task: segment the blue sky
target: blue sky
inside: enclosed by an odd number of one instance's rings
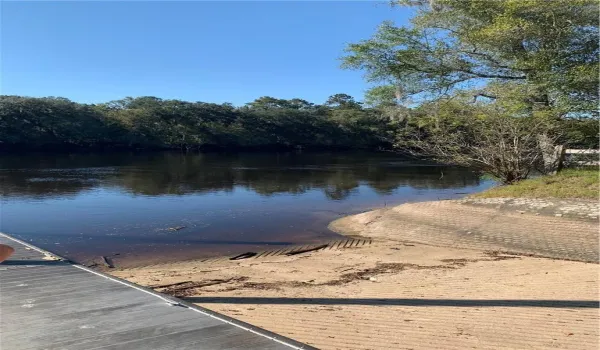
[[[103,102],[130,96],[152,96],[219,103],[228,102],[240,105],[266,95],[281,98],[303,98],[320,104],[330,95],[344,92],[361,100],[366,86],[361,72],[341,70],[339,59],[346,44],[369,38],[384,19],[405,24],[410,14],[408,9],[392,8],[384,1],[275,1],[209,2],[123,1],[117,2],[89,1],[53,2],[3,1],[1,5],[1,94],[39,96],[63,96],[79,102]]]

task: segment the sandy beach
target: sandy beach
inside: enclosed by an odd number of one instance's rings
[[[458,201],[443,201],[408,204],[343,218],[332,223],[330,228],[338,233],[373,238],[372,244],[342,249],[327,249],[295,255],[210,262],[189,261],[110,271],[114,275],[155,289],[323,349],[524,349],[597,349],[599,336],[598,298],[599,284],[597,219],[582,219],[552,216],[546,207],[544,213],[526,212],[518,208],[474,204]]]

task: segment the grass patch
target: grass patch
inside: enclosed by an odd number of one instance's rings
[[[471,197],[481,198],[504,197],[557,198],[573,198],[598,199],[600,187],[599,177],[600,173],[597,167],[592,169],[566,169],[554,176],[544,176],[536,178],[524,180],[512,185],[502,185],[474,195]]]

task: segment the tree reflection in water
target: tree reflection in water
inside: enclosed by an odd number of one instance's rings
[[[264,196],[276,194],[301,194],[318,188],[331,200],[343,200],[361,185],[366,185],[379,194],[390,194],[397,188],[407,186],[417,189],[446,189],[480,185],[480,175],[467,169],[419,163],[387,154],[373,153],[202,153],[185,154],[169,152],[153,153],[77,154],[72,155],[40,154],[23,156],[17,155],[7,155],[0,157],[0,174],[3,187],[3,195],[9,197],[40,197],[67,196],[98,187],[114,187],[134,194],[151,196],[188,194],[221,191],[231,191],[238,186]]]

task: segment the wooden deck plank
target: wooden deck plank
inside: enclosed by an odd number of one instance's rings
[[[237,349],[310,349],[311,347],[230,318],[120,280],[65,261],[43,260],[49,253],[41,251],[9,238],[0,233],[0,243],[15,246],[16,252],[7,262],[0,264],[0,349],[21,349],[25,350],[52,349]]]

